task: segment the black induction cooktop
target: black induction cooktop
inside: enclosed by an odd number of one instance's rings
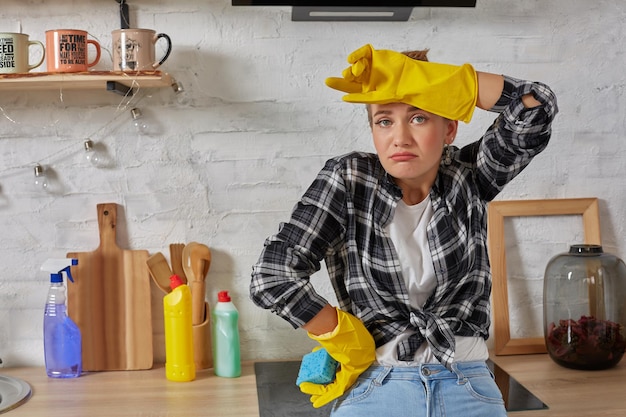
[[[300,361],[282,361],[280,362],[261,362],[255,363],[255,368],[260,417],[329,417],[331,408],[329,405],[316,409],[311,406],[308,396],[301,393],[295,382],[299,371]],[[546,405],[495,363],[488,361],[488,365],[494,374],[496,381],[503,395],[506,408],[508,412],[528,410],[548,409]]]

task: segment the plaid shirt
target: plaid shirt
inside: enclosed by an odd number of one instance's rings
[[[302,326],[314,317],[327,302],[314,289],[308,278],[319,269],[324,259],[340,307],[361,319],[379,347],[407,329],[417,332],[398,346],[399,360],[412,360],[414,353],[424,341],[428,342],[436,358],[449,368],[454,358],[454,335],[489,338],[491,277],[487,250],[486,205],[490,201],[546,147],[551,133],[551,123],[557,112],[556,97],[547,85],[505,77],[505,88],[497,104],[491,110],[500,114],[481,139],[460,149],[455,147],[451,164],[441,166],[430,193],[434,214],[428,226],[428,239],[438,286],[422,309],[412,309],[395,248],[383,228],[390,222],[402,192],[383,168],[376,155],[356,152],[329,160],[293,210],[290,221],[281,224],[279,232],[267,239],[258,263],[254,265],[250,290],[252,300],[261,307],[270,309],[296,327]],[[532,109],[525,109],[520,96],[531,92],[542,105]]]

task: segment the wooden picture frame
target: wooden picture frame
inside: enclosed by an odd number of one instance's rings
[[[582,215],[584,231],[584,244],[601,244],[598,202],[597,198],[576,198],[574,199],[518,200],[510,201],[494,201],[488,204],[488,239],[489,255],[492,273],[492,299],[495,351],[495,355],[509,355],[543,353],[547,352],[544,337],[518,338],[512,339],[509,326],[509,311],[505,245],[505,238],[504,221],[505,217],[540,216]]]

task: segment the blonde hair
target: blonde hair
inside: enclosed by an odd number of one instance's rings
[[[429,52],[429,48],[424,50],[417,50],[401,52],[405,55],[413,59],[428,62],[427,53]]]
[[[415,60],[423,61],[427,62],[429,61],[427,55],[430,49],[422,49],[424,50],[419,50],[405,51],[401,53]],[[368,119],[371,128],[373,121],[371,111],[371,107],[368,103],[366,106]]]

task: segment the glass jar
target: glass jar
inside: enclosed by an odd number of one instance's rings
[[[620,361],[626,350],[626,266],[622,260],[615,256],[603,252],[601,245],[571,245],[569,252],[557,255],[550,260],[546,267],[544,279],[544,333],[547,350],[551,358],[558,364],[569,368],[589,370],[605,369],[614,366]]]

